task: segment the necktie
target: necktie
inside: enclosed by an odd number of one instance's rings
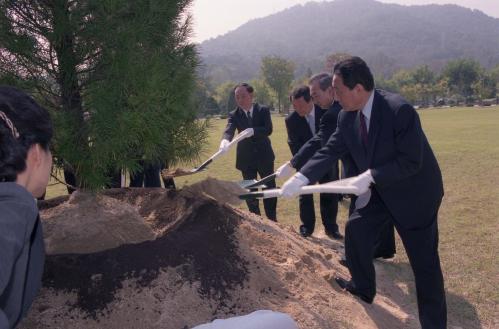
[[[361,110],[360,113],[360,129],[362,141],[365,147],[367,148],[368,144],[368,133],[365,118],[365,117]]]
[[[252,112],[248,111],[247,112],[248,126],[251,127],[252,127],[252,120],[251,113]]]
[[[315,124],[313,116],[311,114],[307,114],[308,115],[306,117],[308,122],[312,135],[316,134],[315,133]]]

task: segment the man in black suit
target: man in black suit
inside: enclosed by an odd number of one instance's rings
[[[234,136],[236,129],[240,133],[244,131],[249,137],[242,140],[237,144],[236,163],[236,168],[242,172],[243,179],[248,180],[257,178],[257,173],[262,178],[271,174],[274,172],[274,161],[275,157],[269,137],[273,128],[269,109],[265,106],[261,106],[253,102],[253,87],[246,83],[242,83],[235,87],[235,98],[238,106],[235,110],[229,113],[228,122],[220,146],[220,150],[226,150],[228,144]],[[265,214],[271,220],[276,221],[276,212],[277,198],[264,199]],[[259,200],[248,200],[247,203],[250,212],[260,215]],[[268,188],[276,188],[275,179],[266,184]]]
[[[341,105],[334,100],[334,92],[332,86],[332,77],[327,73],[321,73],[310,77],[309,84],[312,98],[315,104],[323,109],[328,109],[321,118],[319,130],[316,135],[305,144],[293,157],[290,162],[290,165],[298,170],[313,156],[316,151],[326,144],[330,137],[336,129],[337,125],[338,116],[341,110]],[[381,234],[375,251],[374,258],[378,258],[389,259],[394,257],[396,250],[394,231],[394,224],[388,224]],[[353,160],[349,154],[345,154],[341,159],[343,166],[343,173],[342,178],[352,177],[360,174]],[[336,161],[330,174],[330,181],[339,180],[338,162]],[[336,239],[342,238],[336,225],[336,233],[327,235]],[[351,201],[350,214],[354,209],[354,205],[357,197],[354,196]],[[332,215],[336,224],[337,210],[337,203]],[[323,180],[321,183],[327,182]]]
[[[337,128],[324,148],[319,151],[291,178],[282,186],[282,196],[295,195],[300,187],[317,181],[330,167],[332,163],[345,154],[350,154],[361,174],[355,177],[351,184],[357,188],[359,197],[369,201],[364,207],[355,209],[350,216],[345,232],[345,247],[348,267],[352,278],[348,281],[342,278],[335,278],[338,284],[352,294],[371,304],[376,293],[375,272],[372,260],[377,240],[381,231],[390,223],[394,224],[403,242],[415,276],[420,324],[423,329],[433,328],[446,329],[446,304],[443,278],[438,252],[438,235],[437,216],[443,195],[443,183],[439,166],[421,126],[418,114],[400,95],[374,89],[374,79],[366,63],[357,56],[338,62],[334,69],[333,87],[343,110],[339,115]]]
[[[336,102],[334,102],[334,95],[331,84],[331,78],[329,74],[325,73],[321,73],[313,76],[309,81],[310,94],[311,94],[315,109],[320,110],[323,114],[320,119],[319,123],[319,127],[314,136],[301,146],[297,152],[293,153],[293,158],[288,162],[278,168],[276,172],[278,178],[283,178],[292,174],[295,169],[299,170],[310,158],[311,156],[325,144],[335,128],[338,114],[341,110],[341,106]],[[338,210],[338,195],[330,194],[321,194],[321,215],[324,223],[328,223],[325,232],[330,238],[337,239],[343,239],[339,231],[336,219]],[[331,170],[321,180],[322,183],[339,179],[337,163],[332,165]],[[307,225],[301,225],[300,230],[301,236],[307,236],[311,234],[306,231]]]
[[[302,86],[295,89],[292,93],[290,98],[295,111],[285,119],[288,136],[288,142],[292,155],[295,155],[307,141],[311,139],[319,130],[319,126],[322,116],[326,111],[313,104],[309,86]],[[336,218],[338,207],[337,194],[324,193],[320,195],[320,208],[322,221],[327,235],[336,239],[342,238],[338,231],[338,226],[336,223]],[[313,195],[302,195],[299,199],[300,218],[302,222],[299,230],[301,235],[304,237],[310,236],[313,232],[315,227],[315,215]],[[338,168],[332,168],[332,170],[324,175],[319,181],[322,183],[337,179],[337,175],[333,178],[333,170]]]

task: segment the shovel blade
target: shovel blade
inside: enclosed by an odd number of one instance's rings
[[[244,180],[240,181],[237,183],[241,188],[246,189],[256,190],[257,189],[264,188],[268,187],[264,184],[255,184],[259,182],[258,181],[254,179],[250,180]]]

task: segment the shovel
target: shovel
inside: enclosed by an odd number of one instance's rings
[[[202,171],[218,157],[224,153],[222,150],[219,150],[215,153],[208,159],[200,165],[190,170],[185,170],[178,168],[173,171],[169,172],[162,172],[162,177],[169,178],[189,175],[197,173]],[[226,147],[229,148],[236,144],[240,141],[248,137],[247,133],[242,132],[235,137]]]
[[[370,190],[364,194],[360,194],[358,187],[351,185],[351,183],[355,177],[316,185],[310,185],[301,187],[297,195],[301,195],[317,193],[324,193],[347,194],[354,194],[359,196],[356,200],[355,207],[358,209],[365,207],[370,199]],[[281,196],[281,189],[270,189],[265,191],[252,192],[239,195],[242,200],[272,198]]]
[[[261,188],[266,188],[265,184],[274,179],[277,178],[277,174],[273,173],[259,180],[254,180],[244,181],[240,183],[241,187],[246,188],[244,189]]]

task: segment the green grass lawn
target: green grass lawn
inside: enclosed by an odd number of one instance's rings
[[[440,252],[447,292],[449,315],[449,324],[464,328],[499,328],[499,261],[498,257],[499,241],[499,140],[499,107],[487,108],[458,108],[421,110],[420,114],[426,134],[439,161],[444,177],[445,196],[439,215]],[[241,173],[235,169],[235,149],[212,163],[207,171],[194,175],[175,179],[178,187],[198,181],[210,176],[220,179],[237,181],[241,179]],[[290,152],[286,142],[287,137],[283,116],[273,115],[274,132],[271,137],[273,147],[276,154],[276,167],[290,159]],[[297,199],[287,200],[279,199],[278,204],[278,221],[295,227],[299,226],[298,205]],[[412,274],[402,246],[398,239],[397,245],[399,253],[393,264],[387,265],[393,267],[392,275],[394,281],[412,282]],[[217,150],[226,120],[215,119],[211,121],[210,136],[202,161]],[[60,185],[50,186],[47,196],[51,197],[65,193],[65,188]],[[342,206],[339,213],[340,230],[343,230],[348,211]]]

